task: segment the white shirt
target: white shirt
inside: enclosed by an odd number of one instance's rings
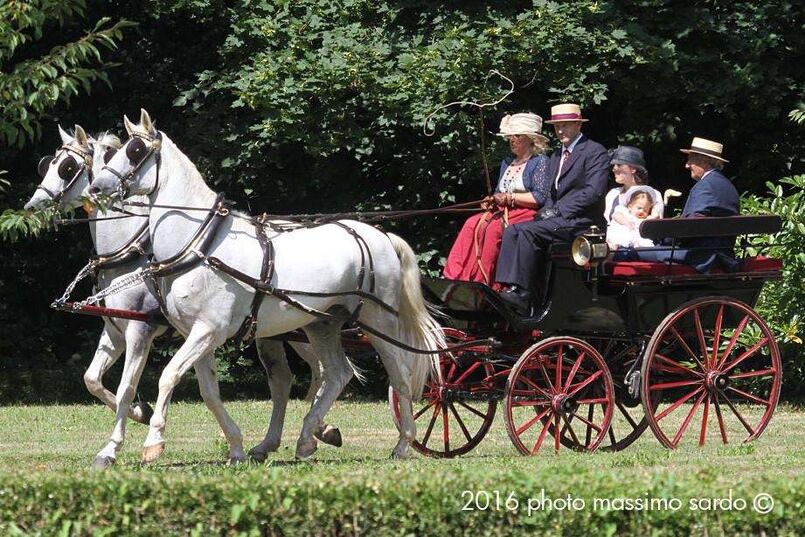
[[[716,168],[712,168],[710,169],[704,173],[699,181],[700,181],[707,177],[707,175],[716,170],[714,169]]]
[[[568,147],[562,147],[562,154],[561,156],[557,175],[555,179],[555,186],[558,190],[558,184],[559,178],[561,174],[563,165],[565,160],[565,156],[564,151],[566,150],[571,155],[576,145],[580,139],[582,135],[580,132],[574,139]]]

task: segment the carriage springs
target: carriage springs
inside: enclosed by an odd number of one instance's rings
[[[569,493],[565,496],[555,497],[544,489],[540,489],[538,494],[524,498],[512,491],[488,490],[463,490],[460,495],[461,511],[492,511],[518,513],[524,513],[528,516],[545,511],[583,511],[589,509],[596,511],[678,511],[683,510],[708,512],[723,511],[741,511],[750,510],[762,514],[768,514],[774,508],[774,498],[763,491],[748,499],[735,494],[730,487],[724,497],[694,497],[686,499],[671,496],[667,497],[654,497],[647,495],[640,497],[604,497],[582,498]]]

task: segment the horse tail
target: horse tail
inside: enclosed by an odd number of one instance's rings
[[[391,233],[387,234],[401,263],[401,295],[399,309],[399,334],[403,342],[418,349],[438,349],[446,347],[444,333],[441,327],[429,312],[429,307],[422,294],[419,267],[413,250],[403,239]],[[413,399],[420,398],[426,382],[437,370],[438,355],[424,355],[403,350],[411,369],[411,390]]]

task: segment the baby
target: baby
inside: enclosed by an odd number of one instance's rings
[[[606,239],[611,249],[654,246],[653,242],[640,236],[639,231],[640,223],[650,215],[654,204],[651,196],[646,190],[638,190],[631,195],[625,207],[620,205],[615,208],[608,226]]]

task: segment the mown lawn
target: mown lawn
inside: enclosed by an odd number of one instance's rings
[[[660,445],[648,430],[631,448],[619,453],[578,453],[563,449],[558,455],[547,449],[535,457],[521,457],[510,444],[501,414],[486,439],[473,452],[454,460],[427,459],[418,455],[404,462],[388,459],[397,435],[386,405],[378,402],[337,402],[327,419],[341,429],[345,446],[338,448],[322,445],[311,462],[294,461],[295,442],[308,403],[291,402],[281,448],[264,464],[248,464],[233,468],[225,466],[226,445],[214,419],[201,403],[173,403],[170,409],[166,452],[156,464],[143,468],[138,463],[146,426],[128,422],[128,441],[115,468],[99,475],[86,469],[111,432],[113,416],[103,405],[0,407],[0,527],[39,532],[68,525],[68,533],[93,533],[99,526],[153,532],[153,506],[137,504],[142,493],[156,503],[180,501],[165,495],[191,490],[203,499],[212,490],[235,503],[228,506],[202,501],[204,508],[224,515],[196,519],[190,512],[175,515],[157,510],[160,516],[175,521],[172,531],[194,528],[226,533],[252,530],[272,534],[306,534],[315,522],[323,534],[477,534],[478,527],[500,535],[526,526],[551,534],[574,535],[576,531],[641,533],[649,528],[658,535],[718,534],[798,534],[805,509],[805,412],[781,405],[765,434],[752,444],[685,446],[671,452]],[[272,403],[263,401],[228,402],[227,408],[243,430],[247,449],[262,439]],[[602,512],[591,507],[595,498],[679,498],[682,508],[669,512],[636,508]],[[49,488],[95,494],[89,518],[76,517],[75,500],[45,494]],[[582,498],[584,509],[551,508],[533,501],[543,498]],[[771,493],[776,504],[768,516],[753,512],[751,500],[759,493]],[[743,498],[749,503],[744,510],[725,503],[702,512],[700,498]],[[52,524],[36,520],[29,510],[54,508],[62,505]],[[132,509],[125,517],[103,510],[123,506],[130,495]],[[286,525],[262,501],[275,496]],[[389,510],[387,502],[396,505],[410,494],[412,507]],[[305,502],[287,505],[289,498],[305,498]],[[319,515],[330,517],[326,523],[317,521]]]

